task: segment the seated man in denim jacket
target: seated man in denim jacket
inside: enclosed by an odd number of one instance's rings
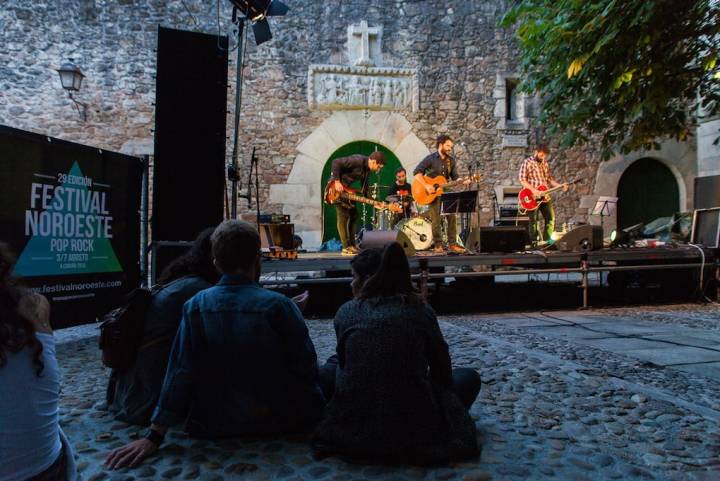
[[[112,469],[136,465],[159,447],[168,428],[187,419],[186,430],[193,436],[207,438],[270,435],[310,430],[318,420],[324,406],[324,399],[318,384],[317,356],[302,315],[291,299],[264,289],[257,284],[260,272],[260,240],[256,229],[245,221],[224,221],[212,234],[212,251],[216,265],[223,274],[218,284],[197,294],[184,304],[183,317],[172,350],[160,398],[152,419],[152,425],[146,437],[115,450],[107,457],[106,464]]]

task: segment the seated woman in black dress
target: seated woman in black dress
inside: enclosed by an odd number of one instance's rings
[[[165,268],[158,282],[162,289],[154,295],[145,317],[142,337],[136,360],[133,366],[121,373],[113,371],[108,385],[108,404],[117,419],[131,424],[146,425],[150,424],[150,418],[157,403],[167,367],[170,351],[182,317],[183,304],[199,292],[212,286],[219,280],[220,275],[213,264],[210,237],[215,228],[209,228],[200,233],[187,253],[175,260]]]
[[[343,305],[336,313],[337,363],[334,389],[324,416],[313,437],[313,445],[317,456],[337,455],[362,461],[437,464],[478,456],[475,426],[467,412],[480,390],[480,376],[472,369],[452,369],[449,353],[434,313],[413,291],[407,258],[401,247],[395,242],[384,249],[378,271],[365,281],[355,299]],[[356,283],[361,281],[353,268]]]

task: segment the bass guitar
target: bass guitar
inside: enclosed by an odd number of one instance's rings
[[[428,194],[423,184],[415,178],[411,187],[412,196],[417,204],[423,205],[427,205],[433,202],[437,197],[441,196],[445,188],[450,188],[468,182],[478,182],[483,179],[480,173],[460,178],[453,181],[449,181],[443,176],[432,177],[428,176],[423,176],[425,183],[432,186],[436,189],[432,194]]]
[[[521,215],[529,211],[533,211],[539,208],[541,204],[547,202],[551,199],[550,194],[561,189],[566,185],[571,185],[577,182],[578,179],[572,181],[549,189],[546,185],[540,185],[535,189],[544,193],[538,197],[533,195],[531,189],[523,188],[518,195],[518,208]]]
[[[353,207],[352,202],[358,202],[370,205],[379,210],[389,210],[395,213],[403,213],[403,208],[399,204],[382,202],[359,195],[355,189],[343,185],[343,191],[338,191],[334,185],[334,180],[330,180],[325,188],[324,197],[325,202],[332,205],[337,204],[341,204],[349,208]]]

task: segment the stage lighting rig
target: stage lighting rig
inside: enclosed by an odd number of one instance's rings
[[[288,12],[289,8],[283,3],[278,0],[230,0],[235,9],[241,13],[252,22],[253,32],[257,46],[273,38],[271,32],[267,17],[272,16],[283,16]],[[233,17],[234,19],[236,14],[234,10]]]
[[[252,24],[253,31],[257,45],[270,40],[272,36],[267,18],[269,16],[284,16],[290,8],[279,0],[229,0],[233,6],[232,17],[232,22],[237,25],[237,55],[236,84],[233,148],[232,159],[227,171],[228,178],[232,184],[232,191],[231,218],[237,219],[238,184],[240,179],[238,164],[239,146],[239,126],[242,92],[244,57],[244,50],[243,45],[245,21],[249,20]],[[252,176],[252,169],[254,164],[256,177],[256,198],[259,187],[258,182],[257,160],[254,147],[250,169],[250,176]],[[257,202],[257,216],[258,225],[260,216],[259,207],[259,196]],[[250,201],[250,194],[248,190],[248,201]]]

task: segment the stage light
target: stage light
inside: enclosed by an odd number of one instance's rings
[[[230,0],[234,7],[243,14],[246,18],[252,22],[253,32],[257,46],[273,38],[271,32],[267,17],[272,16],[283,16],[288,12],[289,8],[283,3],[277,0]]]
[[[642,234],[645,224],[643,223],[639,223],[623,229],[621,230],[615,230],[611,233],[610,240],[611,238],[610,247],[615,247],[623,245],[630,245],[637,239],[642,238]]]

